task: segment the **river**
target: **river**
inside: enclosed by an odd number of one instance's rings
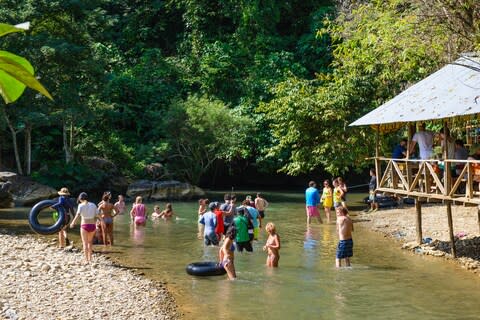
[[[105,251],[127,266],[138,269],[148,277],[166,282],[186,319],[358,319],[479,319],[480,281],[477,275],[467,272],[455,264],[438,258],[419,256],[399,249],[400,244],[357,226],[354,233],[354,254],[351,267],[337,270],[334,266],[336,241],[335,224],[313,225],[310,229],[305,226],[305,212],[302,202],[274,202],[268,208],[266,220],[275,222],[282,243],[281,256],[278,269],[265,268],[266,254],[261,250],[265,240],[265,230],[261,231],[260,240],[254,243],[254,253],[235,253],[235,264],[238,280],[226,281],[226,276],[202,278],[186,275],[185,267],[188,263],[197,261],[216,260],[219,248],[207,247],[196,237],[197,229],[196,218],[197,204],[193,202],[175,202],[173,206],[178,219],[153,223],[149,221],[145,228],[132,228],[128,215],[118,216],[115,223],[115,245],[110,249],[96,246],[96,251]],[[22,225],[22,221],[14,222],[25,216],[26,208],[18,208],[6,215],[10,225]],[[149,203],[148,208],[150,213],[156,203]],[[0,227],[6,223],[2,217]],[[162,208],[165,203],[158,203]]]

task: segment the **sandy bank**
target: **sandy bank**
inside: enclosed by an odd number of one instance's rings
[[[85,265],[83,255],[78,249],[65,251],[32,237],[7,235],[0,232],[0,318],[7,319],[178,319],[175,302],[164,286],[159,283],[149,280],[115,264],[103,256],[95,254],[93,264]]]
[[[419,246],[415,243],[416,237],[416,212],[414,207],[408,207],[396,209],[380,210],[373,213],[360,213],[353,217],[357,223],[378,232],[382,233],[386,236],[396,239],[403,243],[402,248],[414,251],[419,254],[425,254],[452,259],[450,252],[450,247],[447,215],[445,206],[438,204],[422,204],[422,219],[423,239],[429,238],[433,239],[430,243]],[[480,234],[477,213],[477,207],[466,207],[458,205],[452,207],[452,212],[454,231],[454,235],[456,235],[456,246],[458,258],[454,260],[464,267],[480,275]]]

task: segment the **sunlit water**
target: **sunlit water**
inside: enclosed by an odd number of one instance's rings
[[[463,270],[455,264],[436,258],[420,256],[398,249],[399,245],[375,233],[357,227],[354,233],[354,255],[351,268],[338,270],[334,268],[335,251],[337,240],[334,225],[314,225],[308,230],[305,224],[305,210],[301,203],[272,203],[267,212],[266,221],[275,221],[282,244],[279,269],[269,269],[265,267],[266,254],[261,249],[265,241],[265,231],[262,230],[259,241],[255,243],[253,253],[234,254],[238,280],[229,282],[225,276],[201,278],[187,275],[184,268],[189,262],[217,260],[218,247],[206,247],[196,238],[197,230],[196,217],[197,203],[186,203],[173,203],[178,220],[154,222],[149,221],[145,228],[132,228],[128,215],[120,216],[115,220],[115,243],[110,254],[127,266],[137,268],[151,278],[166,281],[186,319],[381,319],[479,319],[480,281],[478,276]],[[25,215],[24,211],[17,209],[15,215]],[[156,203],[148,204],[150,213]],[[96,251],[104,250],[101,245]]]

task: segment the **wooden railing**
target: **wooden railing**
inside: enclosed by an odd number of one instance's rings
[[[424,199],[435,199],[455,202],[475,204],[480,205],[480,195],[479,188],[480,174],[476,176],[474,169],[477,165],[480,170],[480,160],[416,160],[394,159],[379,157],[375,158],[377,170],[377,176],[379,180],[377,182],[377,193],[380,192]],[[461,166],[463,163],[463,168],[457,173],[450,171],[455,169],[457,164]]]

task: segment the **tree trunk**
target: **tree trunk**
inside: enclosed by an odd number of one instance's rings
[[[67,164],[69,163],[73,160],[72,158],[71,147],[70,142],[71,144],[71,139],[68,138],[68,134],[67,125],[64,121],[63,130],[63,143],[65,154],[65,161]]]
[[[31,143],[31,136],[32,128],[31,124],[27,123],[25,127],[25,167],[26,175],[29,176],[31,175],[31,152],[32,148]]]
[[[23,171],[20,159],[18,150],[17,133],[10,120],[5,110],[3,110],[3,114],[11,133],[12,137],[12,142],[14,150],[14,154],[16,162],[18,174],[23,175]]]

